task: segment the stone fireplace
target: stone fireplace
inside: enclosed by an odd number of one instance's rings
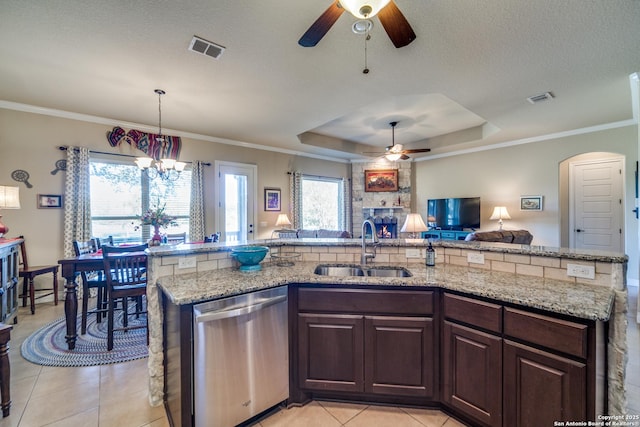
[[[353,233],[354,237],[361,237],[361,225],[363,221],[370,218],[375,222],[378,238],[400,238],[400,229],[404,223],[407,214],[411,212],[411,198],[410,185],[412,162],[390,162],[382,160],[377,162],[357,163],[352,164],[352,183]],[[398,191],[390,192],[365,192],[365,170],[374,170],[376,169],[398,169]]]

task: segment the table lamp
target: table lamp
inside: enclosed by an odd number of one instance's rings
[[[273,231],[272,235],[272,237],[274,232],[281,233],[294,233],[297,231],[286,227],[292,225],[291,221],[289,219],[287,214],[279,214],[277,218],[275,226],[277,228]]]
[[[499,220],[499,230],[503,230],[503,219],[511,219],[506,207],[502,206],[495,206],[492,214],[489,220]]]
[[[1,222],[2,215],[1,214],[1,209],[20,209],[19,194],[19,187],[5,186],[0,186],[0,238],[9,231],[9,228]]]
[[[427,231],[427,227],[424,222],[420,214],[418,213],[408,213],[407,217],[403,226],[400,231],[402,232],[406,232],[410,233],[410,238],[415,239],[416,237],[416,232]]]

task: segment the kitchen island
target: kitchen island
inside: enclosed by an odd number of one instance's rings
[[[383,242],[374,261],[375,265],[402,265],[411,271],[412,277],[335,277],[312,274],[318,263],[358,263],[360,256],[360,240],[352,239],[299,239],[294,241],[280,240],[254,243],[268,244],[274,250],[300,253],[300,261],[289,267],[278,266],[266,258],[261,271],[248,273],[238,271],[229,255],[230,247],[220,244],[186,245],[150,249],[150,283],[157,283],[172,304],[181,306],[281,285],[321,287],[329,285],[333,287],[429,290],[503,304],[507,311],[517,307],[601,326],[607,333],[597,335],[607,347],[607,396],[608,414],[622,414],[625,408],[624,373],[626,358],[625,322],[626,292],[624,277],[626,270],[626,256],[619,254],[569,251],[565,249],[466,242],[442,242],[437,245],[438,261],[436,268],[426,268],[421,258],[406,257],[415,249],[424,248],[426,242],[398,240]],[[151,404],[161,404],[163,397],[162,313],[157,292],[149,291],[151,342],[150,346]],[[593,280],[566,276],[568,262],[592,268],[595,273]],[[478,263],[478,257],[469,258],[468,253],[482,254],[484,263]],[[196,258],[192,268],[186,258]],[[602,335],[609,337],[606,344]]]

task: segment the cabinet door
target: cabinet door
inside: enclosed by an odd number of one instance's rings
[[[364,338],[363,333],[363,317],[358,315],[316,314],[299,313],[298,318],[299,337],[298,344],[298,364],[299,386],[304,389],[313,390],[349,391],[360,392],[364,390],[363,381],[364,374],[363,359]]]
[[[502,341],[500,337],[485,333],[450,322],[445,320],[443,331],[443,399],[450,406],[489,426],[501,426],[502,392]]]
[[[435,384],[434,377],[435,373],[434,356],[437,349],[434,344],[434,323],[432,318],[426,317],[406,317],[372,316],[365,318],[365,392],[380,394],[425,397],[433,397]]]
[[[547,425],[554,425],[554,421],[575,420],[586,420],[586,365],[572,360],[506,340],[504,346],[504,421],[506,426],[533,427]]]

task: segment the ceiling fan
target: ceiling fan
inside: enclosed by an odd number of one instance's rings
[[[392,129],[392,145],[386,147],[384,153],[380,153],[366,152],[362,154],[376,155],[380,155],[384,156],[388,160],[393,161],[402,160],[406,160],[410,158],[408,154],[422,153],[432,151],[428,148],[420,149],[407,149],[405,150],[401,144],[395,144],[395,128],[399,122],[393,121],[389,123]]]
[[[303,35],[298,42],[302,47],[313,47],[320,41],[346,9],[349,12],[358,19],[367,21],[377,15],[381,23],[395,47],[400,48],[409,44],[417,37],[408,22],[393,0],[335,0],[331,6],[319,17]]]

